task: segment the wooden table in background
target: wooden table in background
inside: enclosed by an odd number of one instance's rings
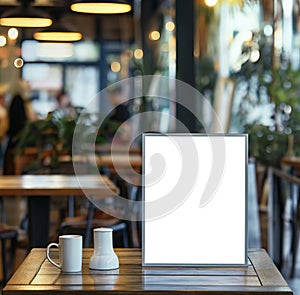
[[[138,154],[126,154],[121,153],[117,154],[109,154],[97,155],[96,157],[96,161],[99,167],[104,167],[108,168],[110,172],[115,172],[119,169],[120,170],[129,169],[133,169],[137,172],[141,172],[142,162],[142,156]]]
[[[136,146],[129,146],[126,144],[119,143],[115,143],[112,145],[111,143],[108,143],[104,144],[96,144],[95,147],[95,152],[98,153],[103,154],[112,153],[120,153],[129,154],[127,153],[134,154],[141,154],[141,148]]]
[[[106,294],[122,295],[143,294],[151,295],[158,294],[262,294],[294,294],[291,290],[265,251],[260,249],[250,250],[248,255],[250,263],[248,267],[237,267],[233,268],[223,267],[141,267],[141,249],[116,249],[120,264],[120,268],[116,270],[104,271],[89,270],[89,259],[94,249],[83,249],[83,268],[81,273],[65,274],[50,264],[45,257],[46,249],[33,249],[7,284],[3,290],[3,295],[47,294],[58,295],[64,294],[81,295]],[[57,252],[52,255],[59,257]]]
[[[28,196],[29,233],[29,247],[45,247],[48,243],[49,232],[50,196],[56,196],[66,197],[71,196],[83,196],[86,194],[96,196],[103,198],[110,197],[113,192],[118,193],[118,189],[116,187],[106,176],[94,175],[52,175],[22,175],[0,176],[0,195],[4,197],[15,196],[17,195]]]
[[[287,157],[283,157],[281,161],[281,164],[286,165],[299,169],[300,167],[300,157],[292,156],[285,156]]]

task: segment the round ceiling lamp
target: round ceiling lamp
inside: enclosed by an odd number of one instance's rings
[[[82,34],[76,30],[72,30],[58,21],[59,22],[56,22],[50,27],[42,31],[36,32],[35,32],[33,36],[35,40],[49,42],[74,42],[78,41],[82,39]]]
[[[0,25],[4,26],[15,27],[46,27],[51,26],[52,20],[46,13],[29,5],[30,1],[26,0],[21,2],[21,6],[7,10],[0,17]]]
[[[131,11],[132,7],[130,1],[120,0],[98,0],[100,1],[92,0],[76,0],[71,3],[70,9],[75,12],[85,13],[100,14],[117,14],[126,13],[130,11]]]

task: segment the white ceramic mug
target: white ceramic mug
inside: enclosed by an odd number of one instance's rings
[[[59,268],[64,272],[80,272],[82,268],[82,235],[60,235],[59,238],[59,243],[50,243],[47,247],[46,256],[50,263]],[[50,257],[50,247],[59,247],[59,264],[54,262]]]

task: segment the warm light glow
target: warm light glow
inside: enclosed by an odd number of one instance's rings
[[[6,37],[2,35],[0,37],[0,47],[4,47],[6,45],[7,41]]]
[[[25,18],[20,17],[16,18],[18,17],[12,18],[8,17],[6,18],[0,18],[0,25],[4,26],[17,27],[47,27],[51,25],[52,24],[52,20],[48,18],[29,18],[23,17]]]
[[[168,21],[165,25],[166,30],[170,31],[174,31],[175,27],[175,26],[174,22],[170,21]]]
[[[37,32],[35,33],[34,34],[34,39],[38,40],[39,41],[46,41],[69,42],[78,41],[82,39],[82,34],[78,32]]]
[[[218,0],[206,0],[204,1],[206,6],[211,7],[213,7],[217,4]]]
[[[153,31],[149,33],[149,39],[153,41],[155,41],[159,40],[160,36],[160,33],[157,31]]]
[[[143,51],[140,49],[136,49],[134,52],[134,57],[137,59],[142,59],[143,57]]]
[[[247,32],[243,32],[244,40],[250,42],[253,38],[253,33],[250,31],[245,31]]]
[[[17,29],[15,28],[10,28],[8,31],[8,37],[12,40],[16,40],[18,37],[19,33]]]
[[[119,72],[121,69],[121,64],[119,62],[115,61],[116,62],[112,62],[111,65],[111,71],[114,72]]]
[[[130,11],[132,7],[128,4],[116,3],[106,3],[96,2],[92,2],[90,3],[75,3],[70,6],[71,10],[75,11],[76,12],[86,13],[101,14],[113,14],[126,13]]]
[[[50,58],[55,58],[53,57],[60,58],[68,58],[73,56],[73,44],[71,43],[39,43],[38,46],[37,50],[37,54],[39,57]]]
[[[24,64],[24,62],[22,58],[16,58],[14,62],[14,66],[17,68],[21,68]]]
[[[174,50],[171,54],[171,58],[174,60],[176,60],[176,51]]]
[[[250,55],[250,60],[253,64],[254,63],[258,61],[260,57],[260,53],[259,50],[253,50]]]

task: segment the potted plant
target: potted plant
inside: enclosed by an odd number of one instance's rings
[[[58,158],[63,155],[72,158],[73,146],[72,148],[74,131],[80,116],[80,131],[82,135],[81,140],[85,143],[90,142],[96,135],[95,144],[102,143],[108,143],[110,140],[110,135],[114,133],[119,127],[121,123],[108,118],[104,120],[100,127],[98,124],[100,114],[92,114],[86,113],[82,114],[82,108],[75,108],[75,113],[71,116],[63,112],[57,111],[49,114],[46,119],[42,119],[27,123],[23,131],[17,136],[16,157],[21,156],[26,156],[26,153],[30,147],[35,151],[35,155],[34,159],[30,164],[28,169],[35,170],[47,168],[53,171],[60,168],[61,164]]]

